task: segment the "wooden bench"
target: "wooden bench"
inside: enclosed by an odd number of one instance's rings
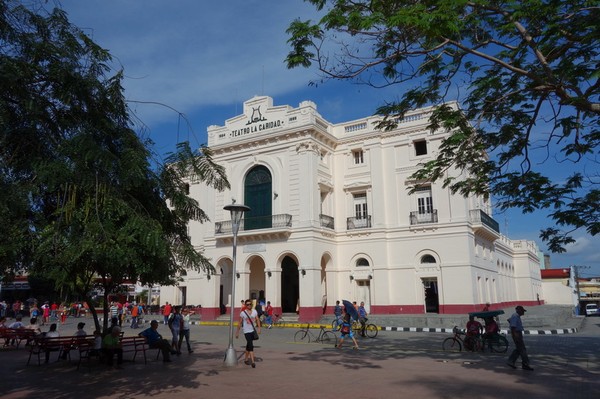
[[[102,349],[95,350],[95,338],[92,334],[92,336],[85,336],[90,338],[83,341],[78,341],[78,345],[77,348],[79,353],[79,357],[77,365],[77,369],[79,369],[83,360],[87,360],[88,370],[91,366],[91,359],[96,357],[100,363],[102,360]]]
[[[133,357],[132,361],[134,361],[138,353],[140,353],[143,355],[145,365],[147,362],[146,351],[150,349],[147,343],[146,338],[138,336],[127,336],[121,338],[121,346],[124,354],[133,352]]]
[[[89,335],[84,336],[52,337],[47,337],[43,336],[39,337],[35,337],[31,346],[27,365],[29,365],[33,355],[37,356],[39,366],[41,363],[41,356],[51,352],[58,352],[58,359],[64,354],[68,355],[70,361],[70,350],[79,350],[80,347],[89,348],[90,344],[93,346],[93,341],[94,337]],[[81,360],[81,352],[80,354],[80,362]]]
[[[17,350],[23,340],[27,343],[33,340],[35,336],[35,331],[30,329],[24,328],[12,329],[8,328],[6,329],[0,329],[0,339],[5,339],[4,347],[8,347],[11,342],[16,346]]]

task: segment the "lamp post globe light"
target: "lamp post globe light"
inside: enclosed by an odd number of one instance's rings
[[[237,358],[233,344],[233,326],[234,318],[235,296],[236,266],[237,237],[242,217],[245,212],[250,211],[250,208],[241,204],[235,204],[235,200],[232,204],[224,207],[225,210],[230,211],[231,215],[233,240],[233,261],[231,279],[231,293],[230,312],[229,335],[229,344],[225,354],[224,365],[227,367],[233,367],[237,365]]]

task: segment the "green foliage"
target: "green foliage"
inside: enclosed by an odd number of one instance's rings
[[[201,181],[219,190],[229,187],[223,168],[213,162],[208,147],[194,153],[185,142],[168,159],[169,163],[153,168],[149,161],[153,155],[148,143],[143,142],[133,130],[121,83],[122,71],[110,76],[110,55],[69,22],[65,13],[57,8],[48,14],[37,14],[17,1],[0,1],[0,184],[2,199],[0,203],[0,274],[10,274],[22,269],[32,274],[52,279],[58,288],[81,295],[91,304],[90,292],[97,286],[104,291],[104,307],[108,305],[107,296],[119,288],[125,280],[137,280],[144,284],[171,284],[183,269],[205,270],[212,268],[210,261],[194,249],[187,232],[189,221],[206,221],[207,217],[197,203],[187,195],[190,181]]]
[[[572,242],[571,234],[580,227],[595,236],[600,228],[596,203],[598,185],[598,144],[600,137],[600,89],[599,74],[600,8],[595,0],[541,0],[524,2],[448,0],[403,1],[389,0],[307,0],[319,10],[327,10],[319,22],[294,21],[288,30],[292,50],[286,60],[289,68],[315,65],[326,78],[353,80],[378,87],[401,85],[402,94],[398,100],[383,105],[376,111],[385,117],[378,127],[392,130],[407,111],[424,106],[438,106],[431,120],[431,130],[443,129],[452,132],[441,146],[435,159],[424,164],[413,177],[418,180],[440,181],[454,193],[494,196],[499,208],[520,207],[526,212],[547,208],[556,226],[543,231],[541,236],[553,251],[563,251],[565,244]],[[462,109],[454,110],[444,104],[458,99]],[[550,176],[549,166],[558,166],[562,175]],[[449,171],[465,172],[459,177]],[[333,51],[331,44],[339,45]]]

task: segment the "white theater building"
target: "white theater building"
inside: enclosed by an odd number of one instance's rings
[[[490,203],[479,197],[454,195],[438,183],[410,181],[410,175],[417,170],[419,163],[432,159],[447,131],[431,132],[426,128],[431,109],[421,109],[406,115],[394,131],[383,132],[374,128],[377,116],[336,124],[329,123],[318,113],[316,104],[306,100],[297,107],[274,106],[272,98],[261,96],[245,101],[242,114],[225,121],[224,126],[209,126],[208,145],[214,152],[215,161],[226,168],[231,190],[218,192],[194,180],[190,180],[190,192],[210,218],[211,222],[190,224],[189,232],[194,243],[215,265],[214,273],[188,271],[178,286],[161,287],[160,302],[201,306],[204,321],[218,317],[224,305],[229,312],[232,278],[236,279],[235,308],[243,298],[267,299],[280,312],[298,312],[301,321],[319,320],[325,309],[329,314],[336,300],[364,301],[369,312],[375,314],[464,313],[480,309],[488,301],[495,307],[537,303],[538,295],[543,299],[537,246],[531,241],[514,241],[500,234],[498,224],[492,217]],[[238,235],[236,273],[233,273],[231,215],[223,208],[233,200],[252,208],[245,216]],[[416,183],[420,186],[416,193],[410,195],[407,188]]]

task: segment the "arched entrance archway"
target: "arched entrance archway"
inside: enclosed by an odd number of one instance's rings
[[[219,261],[216,269],[220,278],[219,299],[219,313],[223,314],[227,313],[230,309],[231,303],[231,288],[233,267],[233,263],[231,259],[226,258]]]
[[[249,294],[248,298],[255,300],[265,300],[265,264],[263,258],[256,256],[249,260],[249,268],[250,272],[249,279]]]
[[[287,313],[296,312],[296,308],[299,298],[299,275],[298,264],[292,257],[287,256],[282,260],[281,269],[282,267],[281,278],[281,298],[282,312]]]

